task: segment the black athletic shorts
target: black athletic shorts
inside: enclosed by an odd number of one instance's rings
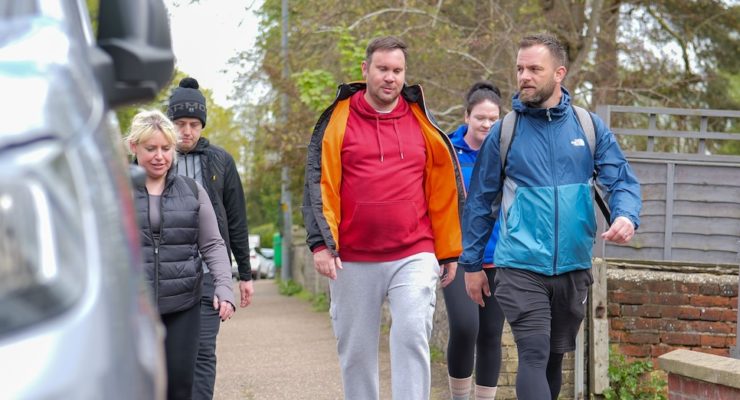
[[[585,314],[589,286],[594,282],[590,269],[573,271],[565,274],[554,276],[547,276],[520,269],[498,267],[494,282],[494,293],[511,327],[516,340],[536,334],[547,334],[550,338],[550,352],[561,354],[575,350],[575,339]]]

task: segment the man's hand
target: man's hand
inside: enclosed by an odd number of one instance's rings
[[[477,304],[481,307],[485,307],[485,304],[482,295],[489,297],[491,296],[490,286],[485,272],[482,270],[475,272],[465,272],[464,278],[465,280],[466,291],[469,297]]]
[[[457,266],[457,262],[446,263],[441,265],[440,271],[441,283],[442,287],[446,287],[454,281],[456,274]]]
[[[333,255],[331,253],[328,249],[323,249],[313,254],[314,264],[315,269],[318,273],[335,281],[337,277],[336,271],[338,269],[342,269],[342,264],[340,258]]]
[[[607,241],[610,241],[619,244],[624,244],[628,242],[633,238],[635,230],[631,220],[623,216],[619,216],[614,221],[609,230],[601,234],[601,238]]]
[[[244,308],[251,304],[254,291],[253,280],[247,281],[239,281],[240,299],[240,307]]]
[[[227,301],[219,301],[219,298],[215,295],[213,299],[213,304],[214,310],[219,310],[219,314],[221,321],[225,321],[231,318],[235,311],[234,305]]]

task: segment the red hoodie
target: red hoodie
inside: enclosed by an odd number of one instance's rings
[[[350,111],[342,145],[341,220],[339,225],[340,251],[341,260],[373,262],[392,261],[422,252],[435,252],[431,224],[427,214],[427,205],[423,188],[426,153],[425,141],[418,122],[412,113],[407,102],[400,96],[397,106],[389,113],[379,113],[364,99],[364,90],[353,95],[350,101]]]

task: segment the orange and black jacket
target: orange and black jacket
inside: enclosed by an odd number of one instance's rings
[[[350,110],[350,97],[367,86],[363,83],[344,84],[339,87],[336,99],[321,115],[314,129],[308,148],[302,212],[307,233],[307,244],[311,250],[324,246],[336,256],[340,254],[339,227],[341,215],[340,191],[342,179],[341,152],[346,125]],[[427,211],[432,227],[436,257],[442,263],[456,261],[462,251],[461,238],[461,216],[465,195],[464,183],[454,148],[447,136],[436,124],[425,106],[422,89],[419,85],[405,86],[400,93],[408,103],[421,128],[425,142],[427,155],[424,177],[423,188],[428,207]]]

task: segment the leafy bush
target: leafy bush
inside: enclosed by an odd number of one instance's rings
[[[311,303],[314,311],[321,312],[328,312],[330,303],[328,296],[324,293],[313,294],[309,291],[304,289],[301,285],[291,280],[286,281],[278,280],[279,285],[278,290],[280,294],[287,296],[294,296],[300,299]]]
[[[314,311],[321,312],[325,312],[329,311],[330,306],[330,302],[328,296],[324,293],[319,293],[314,295],[313,295],[311,300]]]
[[[436,346],[430,345],[430,358],[432,363],[443,363],[446,361],[444,351],[438,347]]]
[[[273,236],[276,231],[275,224],[269,223],[253,227],[249,226],[249,234],[260,235],[260,246],[262,247],[273,248]]]
[[[618,346],[613,346],[610,350],[610,359],[608,371],[610,386],[604,393],[605,400],[667,400],[666,392],[667,384],[664,377],[657,371],[653,371],[653,367],[651,361],[639,360],[628,361],[624,355],[618,352]]]
[[[303,287],[299,284],[292,280],[282,281],[279,282],[279,286],[278,290],[280,294],[287,296],[294,296],[303,291]]]

